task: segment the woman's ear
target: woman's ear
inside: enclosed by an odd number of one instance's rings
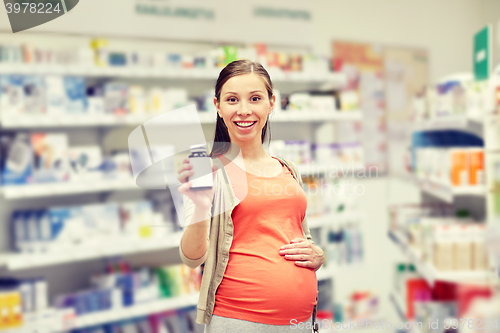
[[[218,102],[216,97],[214,97],[213,102],[218,114],[219,114],[220,117],[220,103]]]
[[[270,100],[270,108],[268,114],[271,114],[275,104],[276,100],[276,96],[273,94]]]

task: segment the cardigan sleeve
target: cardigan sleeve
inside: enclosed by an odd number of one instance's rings
[[[182,262],[188,266],[193,269],[199,266],[204,263],[208,255],[208,249],[202,257],[195,259],[191,259],[186,256],[182,250],[181,244],[179,244],[179,251]],[[184,214],[183,218],[184,220],[184,225],[188,225],[191,221],[191,219],[194,213],[195,206],[192,200],[187,197],[188,196],[183,195],[184,209]]]

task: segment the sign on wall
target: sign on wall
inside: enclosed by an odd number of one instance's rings
[[[34,31],[73,33],[90,35],[157,38],[172,40],[251,43],[262,42],[274,44],[311,46],[313,41],[313,21],[311,1],[283,0],[268,1],[258,0],[246,1],[212,0],[84,0],[72,11],[65,16],[32,29]],[[9,22],[1,19],[0,28],[6,31],[10,30]]]
[[[473,58],[475,80],[487,80],[491,71],[492,55],[492,29],[491,25],[488,25],[475,34],[474,39],[474,51]]]

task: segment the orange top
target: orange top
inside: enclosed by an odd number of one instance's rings
[[[225,166],[237,198],[241,201],[233,210],[232,219],[234,226],[233,241],[230,248],[228,263],[221,283],[217,289],[213,314],[220,316],[273,325],[290,325],[290,320],[295,319],[299,322],[307,320],[312,314],[318,292],[316,275],[314,269],[296,266],[295,261],[286,259],[279,252],[281,246],[287,244],[296,237],[303,237],[302,224],[306,211],[307,203],[306,195],[287,167],[284,164],[281,174],[275,177],[261,177],[245,172],[232,162]]]

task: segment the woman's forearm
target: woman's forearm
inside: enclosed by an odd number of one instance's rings
[[[195,208],[194,213],[188,226],[184,230],[180,244],[182,251],[186,257],[193,260],[201,258],[206,252],[208,248],[209,237],[210,219],[208,218],[209,214],[209,208],[199,208]]]

